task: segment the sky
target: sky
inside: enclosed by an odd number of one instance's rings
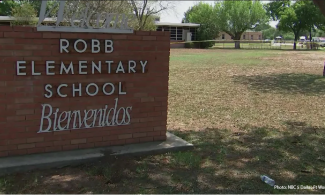
[[[184,16],[184,12],[185,12],[192,6],[201,1],[177,1],[177,3],[175,7],[175,10],[173,11],[170,10],[162,12],[161,15],[160,21],[162,22],[181,23],[181,21]],[[270,21],[270,25],[274,27],[276,26],[277,22],[272,21],[271,23]],[[212,4],[210,5],[214,5],[214,1],[202,1],[202,2]],[[264,1],[261,3],[267,3],[270,1]]]

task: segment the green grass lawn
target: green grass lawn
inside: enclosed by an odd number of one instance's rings
[[[0,178],[0,193],[141,193],[234,193],[325,193],[325,190],[277,190],[260,181],[259,175],[266,174],[275,180],[276,184],[281,186],[296,185],[325,185],[325,107],[324,103],[325,91],[325,80],[322,76],[324,59],[324,53],[320,51],[244,50],[232,50],[210,49],[206,50],[190,49],[171,49],[168,124],[169,131],[194,144],[196,149],[190,151],[138,158],[122,158],[94,164],[43,171],[36,171],[25,174],[16,174]]]

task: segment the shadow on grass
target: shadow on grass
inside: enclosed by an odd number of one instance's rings
[[[240,127],[240,131],[235,132],[225,129],[205,129],[201,131],[190,131],[171,130],[171,132],[195,145],[194,151],[190,151],[145,157],[116,159],[115,161],[97,163],[81,167],[56,170],[55,174],[48,171],[37,172],[13,177],[7,184],[1,182],[6,178],[0,178],[0,191],[4,193],[15,193],[24,192],[29,194],[39,192],[46,193],[114,193],[168,194],[185,193],[199,194],[230,193],[247,193],[251,194],[262,193],[321,193],[321,190],[314,191],[304,190],[278,190],[260,181],[260,174],[266,174],[275,180],[277,185],[325,185],[325,129],[321,127],[313,127],[302,121],[285,121],[283,130],[270,127],[259,127],[248,125]],[[38,180],[37,185],[33,184],[36,173]],[[77,180],[70,176],[74,174]],[[80,178],[85,182],[79,182]],[[30,177],[33,179],[25,179]]]
[[[266,75],[246,76],[242,76],[244,75],[234,77],[234,82],[246,85],[250,88],[256,90],[263,92],[289,93],[296,94],[314,95],[321,94],[325,94],[325,78],[319,75],[307,74],[274,74],[272,75]]]
[[[215,174],[205,174],[209,177],[208,184],[210,181],[212,188],[205,188],[198,189],[197,193],[201,192],[210,193],[308,193],[308,191],[298,190],[277,190],[270,187],[263,183],[259,179],[259,175],[266,174],[275,180],[277,185],[322,185],[325,181],[325,148],[323,147],[325,143],[325,128],[308,126],[305,122],[285,121],[286,129],[278,129],[270,127],[257,127],[248,125],[241,127],[241,132],[231,132],[227,130],[213,129],[207,129],[199,132],[193,131],[172,131],[177,135],[190,142],[195,145],[195,153],[199,155],[204,159],[209,159],[215,165],[213,169]],[[320,189],[312,193],[321,193]],[[221,186],[221,190],[216,188]],[[221,173],[225,170],[224,174]]]

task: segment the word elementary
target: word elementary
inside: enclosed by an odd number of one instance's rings
[[[59,107],[54,109],[50,104],[42,104],[42,113],[40,127],[38,133],[78,129],[125,125],[130,124],[132,106],[122,107],[118,106],[118,98],[115,98],[115,103],[110,105],[104,105],[101,109],[61,111]],[[148,61],[137,61],[133,60],[123,61],[118,61],[106,60],[100,61],[96,60],[90,61],[82,60],[77,62],[73,61],[65,61],[60,62],[52,61],[45,61],[45,71],[40,71],[35,65],[35,61],[30,61],[29,68],[26,61],[17,61],[16,66],[16,70],[17,76],[26,76],[29,69],[32,76],[52,76],[65,74],[66,75],[77,76],[77,75],[121,73],[146,73],[146,68]],[[122,82],[114,83],[109,82],[103,83],[88,82],[88,83],[67,84],[63,83],[58,85],[44,84],[44,97],[49,98],[58,97],[62,98],[71,97],[79,97],[85,94],[91,97],[101,94],[108,96],[114,94],[124,95],[127,93],[122,86]],[[104,40],[100,41],[96,39],[92,39],[87,41],[80,39],[74,41],[70,41],[65,39],[60,39],[60,53],[64,54],[77,53],[81,54],[87,51],[93,54],[100,53],[111,54],[114,50],[114,45],[112,40]],[[68,95],[69,89],[72,95]],[[83,89],[87,93],[81,93]],[[109,81],[109,75],[106,79]],[[100,94],[99,90],[103,91]]]

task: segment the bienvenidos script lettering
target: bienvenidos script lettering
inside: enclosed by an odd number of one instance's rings
[[[74,130],[79,129],[96,128],[110,126],[129,125],[131,121],[130,114],[132,107],[122,107],[118,108],[118,98],[116,98],[114,107],[109,108],[106,104],[102,109],[79,110],[69,111],[60,111],[58,107],[54,112],[52,105],[48,104],[42,104],[42,113],[40,125],[39,133],[51,132],[55,131]]]

